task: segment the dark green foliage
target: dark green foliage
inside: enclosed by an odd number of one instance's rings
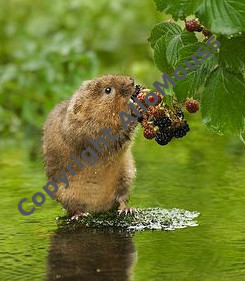
[[[242,0],[226,0],[222,1],[214,0],[179,1],[155,0],[156,6],[158,10],[172,15],[175,20],[180,19],[184,20],[187,16],[196,15],[201,25],[210,30],[221,44],[219,50],[213,52],[212,47],[208,47],[206,43],[207,39],[201,33],[187,32],[183,27],[185,22],[175,22],[159,23],[154,27],[148,40],[154,50],[154,56],[155,64],[161,72],[166,72],[171,76],[176,66],[183,66],[188,69],[188,75],[184,80],[176,81],[177,86],[173,89],[176,96],[180,101],[192,96],[201,100],[201,108],[204,124],[210,128],[221,134],[225,133],[238,134],[244,133],[245,127],[245,104],[244,99],[245,85],[243,76],[245,67],[245,54],[244,50],[245,44],[245,2]],[[210,51],[211,54],[207,60],[201,60],[196,51],[201,45]],[[194,70],[189,70],[184,63],[187,59],[192,65],[194,62],[191,57],[193,53],[202,63]]]

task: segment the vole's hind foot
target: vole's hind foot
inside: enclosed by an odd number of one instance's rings
[[[118,210],[118,214],[121,215],[133,214],[138,213],[137,209],[132,207],[128,207],[127,204],[127,202],[128,200],[124,198],[121,198],[120,201]]]
[[[90,213],[86,212],[82,213],[84,212],[78,212],[72,216],[71,219],[71,220],[75,220],[78,221],[78,220],[91,215]]]
[[[139,212],[138,211],[136,208],[130,207],[125,207],[123,208],[118,210],[119,215],[124,215],[131,214],[131,215]]]

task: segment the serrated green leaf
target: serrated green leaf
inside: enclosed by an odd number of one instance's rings
[[[219,67],[212,72],[206,82],[201,101],[201,106],[203,121],[206,125],[215,131],[219,133],[225,133],[240,134],[245,128],[245,94],[244,90],[245,86],[245,82],[241,74],[237,74],[229,71],[223,68]]]
[[[191,59],[191,55],[195,55],[198,60],[203,64],[202,56],[200,57],[197,53],[198,49],[202,46],[205,47],[201,50],[203,51],[206,49],[208,49],[210,53],[210,57],[212,53],[212,48],[203,42],[194,42],[196,43],[189,44],[180,48],[179,51],[179,58],[177,64],[179,66],[183,66],[186,68],[185,62],[186,60],[191,62],[192,58]],[[218,55],[217,51],[216,54],[215,52],[213,57],[217,58],[216,59],[215,62],[213,59],[212,61],[213,63],[218,64],[218,59],[217,61]],[[211,61],[207,59],[205,60],[204,59],[204,64],[208,64],[207,63],[206,61]],[[190,64],[193,64],[194,66],[194,62]],[[210,63],[209,66],[210,67],[211,67]]]
[[[152,30],[149,39],[148,37],[148,41],[151,43],[151,47],[154,48],[156,41],[168,33],[171,34],[178,34],[182,32],[181,28],[178,24],[171,22],[164,22],[155,25]]]
[[[179,67],[183,65],[185,60],[189,60],[191,55],[196,53],[196,52],[201,45],[202,47],[202,45],[206,47],[206,44],[201,42],[197,42],[186,45],[180,48],[179,53],[179,58],[177,63]]]
[[[155,3],[158,11],[168,13],[166,14],[171,14],[176,21],[179,18],[183,20],[186,16],[193,14],[201,1],[202,0],[174,0],[176,1],[170,0],[154,0]]]
[[[194,33],[192,33],[185,31],[181,31],[175,34],[167,34],[166,39],[167,44],[166,53],[167,60],[170,65],[176,66],[177,60],[178,62],[179,57],[178,53],[180,48],[185,46],[186,45],[197,42],[197,39]]]
[[[213,54],[211,54],[209,58],[201,63],[201,65],[196,69],[192,71],[189,70],[189,71],[186,78],[180,81],[178,81],[176,86],[174,89],[176,96],[179,100],[183,100],[187,98],[188,97],[193,97],[197,99],[200,99],[201,94],[203,90],[203,86],[207,79],[209,75],[217,66],[217,56]]]
[[[201,4],[196,11],[196,15],[204,26],[212,32],[218,34],[234,34],[240,32],[245,32],[245,0],[203,0]]]
[[[224,67],[236,72],[240,72],[244,70],[245,68],[245,36],[241,36],[229,39],[222,36],[216,38],[220,41],[221,45],[219,56],[219,63]]]
[[[167,72],[171,73],[173,70],[173,69],[169,64],[166,57],[166,50],[167,46],[166,45],[166,38],[167,34],[158,39],[157,41],[154,48],[154,60],[156,65],[161,72]]]
[[[188,73],[184,80],[178,81],[176,86],[174,89],[176,95],[179,100],[183,100],[189,97],[193,97],[198,99],[200,98],[201,90],[203,90],[203,86],[210,73],[218,66],[218,58],[217,54],[210,54],[209,58],[203,61],[199,57],[196,53],[199,47],[204,46],[206,50],[209,47],[200,42],[195,42],[197,43],[192,44],[182,47],[179,51],[179,59],[177,63],[178,66],[182,66],[188,69]],[[189,70],[183,61],[188,61],[192,64],[194,64],[191,57],[193,53],[200,62],[200,65],[194,70]]]

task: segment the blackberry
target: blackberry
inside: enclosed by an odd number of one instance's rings
[[[135,88],[135,93],[138,94],[139,93],[141,88],[140,85],[136,85]]]
[[[175,113],[176,116],[179,117],[184,118],[184,114],[182,110],[180,109],[178,109]]]
[[[160,93],[156,92],[154,93],[157,95],[158,99],[154,106],[156,106],[160,104],[162,100],[162,97]],[[154,96],[150,96],[149,95],[148,100],[153,103],[155,101],[155,97]]]
[[[132,95],[132,97],[137,97],[137,96],[140,92],[141,88],[140,85],[136,85],[135,87],[135,91]]]
[[[143,117],[141,116],[142,117],[138,117],[138,121],[140,124],[143,120]]]
[[[159,132],[162,134],[166,135],[168,137],[169,141],[173,138],[173,133],[171,128],[160,128]]]
[[[143,104],[145,104],[145,97],[144,93],[138,93],[140,94],[136,94],[138,95],[136,96],[139,101]]]
[[[156,134],[155,141],[160,145],[167,145],[172,139],[172,135],[171,131],[167,130],[159,130]]]
[[[145,128],[143,132],[144,137],[147,139],[153,139],[155,136],[155,132],[153,128]]]
[[[150,106],[148,109],[148,111],[150,114],[151,115],[157,119],[161,119],[165,115],[164,110],[161,109],[157,106]]]
[[[190,131],[189,124],[188,126],[186,119],[184,123],[184,124],[177,128],[173,131],[173,136],[176,138],[181,138],[186,135],[187,132]]]
[[[184,127],[178,127],[180,128],[176,128],[173,133],[173,136],[176,138],[181,138],[186,135],[186,133],[185,129],[182,128]]]
[[[190,131],[189,125],[188,125],[186,120],[185,119],[185,123],[182,128],[184,129],[186,133],[189,131]]]
[[[204,29],[203,28],[198,22],[196,19],[191,19],[193,20],[186,20],[185,23],[186,30],[190,32],[194,32],[195,31],[200,32]]]
[[[199,109],[200,106],[198,101],[197,101],[192,98],[188,98],[185,102],[185,106],[186,110],[190,113],[196,113]]]
[[[170,118],[165,116],[165,117],[160,118],[162,119],[158,119],[154,117],[153,120],[154,125],[159,127],[161,128],[165,128],[171,126],[171,122],[172,123]]]

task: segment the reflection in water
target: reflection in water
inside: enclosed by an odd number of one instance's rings
[[[133,269],[133,265],[136,259],[137,254],[135,248],[131,235],[120,230],[104,229],[99,229],[80,228],[74,229],[58,230],[52,237],[48,260],[48,275],[47,280],[67,280],[82,280],[91,281],[103,280],[111,281],[109,280],[127,281],[131,280],[131,273]]]

